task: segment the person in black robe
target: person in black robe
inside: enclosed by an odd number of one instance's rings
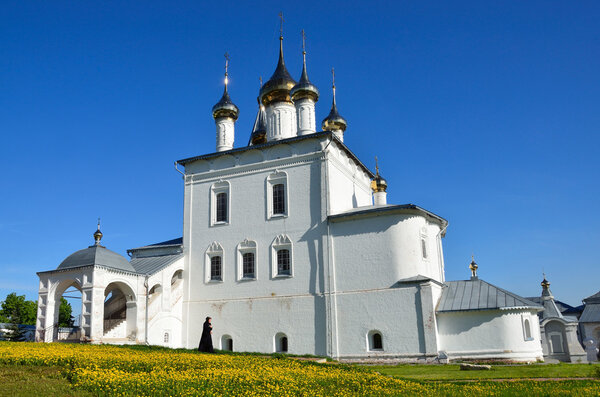
[[[203,330],[200,341],[198,351],[203,352],[214,353],[212,341],[212,335],[211,337],[212,332],[211,317],[207,317],[203,325]]]

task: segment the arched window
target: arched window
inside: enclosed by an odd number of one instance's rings
[[[183,270],[177,270],[173,275],[171,279],[171,285],[172,287],[179,283],[183,278]]]
[[[532,339],[531,332],[530,322],[529,319],[525,319],[524,324],[525,332],[525,336],[526,340],[528,340]]]
[[[293,258],[292,243],[289,237],[285,235],[280,235],[273,241],[272,248],[272,273],[273,277],[289,277],[293,276]]]
[[[213,242],[208,248],[206,252],[205,259],[205,282],[223,282],[223,248],[218,242]]]
[[[277,333],[275,336],[275,352],[282,353],[287,353],[288,351],[288,338],[286,334],[282,333]]]
[[[210,258],[211,262],[211,270],[210,277],[211,281],[222,281],[222,257],[220,256],[214,256]]]
[[[371,351],[382,351],[383,349],[383,341],[382,334],[378,331],[370,331],[368,335],[368,350]]]
[[[288,178],[286,172],[277,171],[267,177],[267,217],[268,219],[288,216],[289,207],[288,202],[287,186],[288,186],[287,180]]]
[[[230,221],[230,184],[226,181],[221,181],[211,185],[211,226],[228,224]]]
[[[223,335],[221,339],[221,349],[224,350],[229,351],[233,351],[233,340],[231,336],[227,335]]]
[[[252,280],[256,279],[256,266],[257,250],[257,246],[256,242],[246,239],[239,244],[237,250],[238,250],[237,259],[238,263],[237,278],[239,280]]]

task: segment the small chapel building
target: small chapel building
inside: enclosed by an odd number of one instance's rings
[[[471,278],[459,281],[446,281],[442,240],[448,228],[448,220],[415,204],[387,204],[387,182],[377,169],[374,173],[348,148],[346,134],[348,124],[338,110],[335,84],[333,80],[330,112],[318,130],[314,110],[321,93],[308,77],[305,50],[299,82],[293,79],[285,65],[281,35],[277,67],[272,76],[260,89],[257,115],[247,145],[234,147],[239,110],[229,95],[227,66],[223,96],[211,110],[216,126],[216,151],[175,162],[183,169],[184,201],[182,238],[129,250],[129,260],[101,245],[102,234],[98,227],[94,244],[67,257],[55,270],[40,272],[39,302],[36,340],[48,342],[59,340],[57,303],[67,287],[73,286],[82,292],[82,316],[79,340],[95,343],[147,343],[173,347],[196,348],[205,316],[212,316],[215,348],[240,351],[312,354],[344,360],[389,359],[411,361],[434,361],[442,357],[452,359],[501,359],[533,362],[543,357],[537,314],[544,307],[479,279],[476,262],[471,262]]]

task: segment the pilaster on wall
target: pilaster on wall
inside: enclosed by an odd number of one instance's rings
[[[433,287],[431,282],[420,284],[419,292],[421,307],[421,315],[423,330],[423,337],[425,352],[427,354],[438,354],[437,334],[437,330],[435,314],[435,309],[436,303],[433,298]]]

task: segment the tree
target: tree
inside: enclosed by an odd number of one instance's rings
[[[59,322],[58,327],[73,327],[74,323],[74,318],[72,315],[72,308],[69,302],[63,297],[61,297],[61,301],[59,309]]]
[[[24,295],[18,296],[14,292],[7,295],[6,299],[0,304],[0,315],[2,321],[14,324],[35,325],[37,313],[37,301],[27,301]]]

